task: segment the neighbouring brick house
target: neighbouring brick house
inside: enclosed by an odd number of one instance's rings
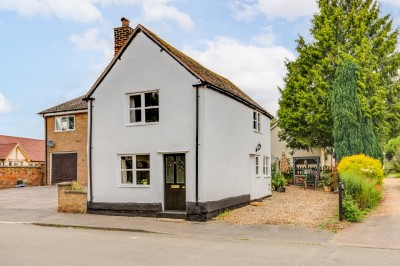
[[[87,185],[87,131],[88,127],[87,106],[87,102],[83,101],[81,96],[38,113],[43,116],[45,120],[46,159],[46,184],[51,185],[67,181],[78,181]]]
[[[44,184],[44,171],[43,166],[45,162],[45,144],[43,140],[0,135],[0,189],[14,187],[18,181],[22,181],[26,186],[36,186]]]

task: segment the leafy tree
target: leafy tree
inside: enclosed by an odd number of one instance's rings
[[[333,121],[333,129],[334,147],[336,155],[336,158],[339,162],[343,157],[360,154],[364,151],[363,137],[362,132],[362,115],[361,108],[357,94],[357,65],[350,60],[346,60],[338,66],[333,84],[333,90],[331,96],[331,110]]]
[[[385,145],[385,149],[386,157],[389,161],[393,159],[393,158],[396,154],[396,153],[400,154],[400,136],[397,137],[392,139],[388,141],[389,142]]]
[[[285,87],[279,89],[281,94],[280,107],[278,112],[280,132],[278,137],[288,143],[288,147],[294,149],[311,149],[315,147],[333,147],[333,120],[329,101],[332,91],[334,75],[339,62],[345,58],[350,58],[359,66],[358,75],[357,90],[363,115],[372,122],[374,131],[381,144],[388,138],[400,134],[400,86],[396,83],[399,78],[400,56],[396,49],[398,41],[399,29],[392,29],[393,20],[387,15],[382,17],[379,3],[374,0],[317,0],[319,12],[314,15],[310,32],[313,39],[309,44],[301,35],[297,41],[297,51],[299,55],[295,61],[287,61],[286,65],[288,73],[284,79]]]

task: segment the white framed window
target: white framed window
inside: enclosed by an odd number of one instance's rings
[[[261,132],[260,121],[261,123],[261,114],[259,112],[255,111],[253,111],[253,127],[254,131],[259,132]]]
[[[146,154],[138,154],[136,155],[119,155],[120,175],[119,185],[142,186],[150,186],[150,155]]]
[[[263,159],[263,174],[264,176],[268,176],[269,174],[269,157],[264,156]]]
[[[159,122],[159,91],[151,91],[147,92],[132,94],[127,95],[128,99],[128,103],[129,111],[127,124],[139,124],[154,123]]]
[[[71,115],[72,116],[63,116],[55,117],[55,131],[57,132],[66,131],[70,131],[75,129],[75,116]]]
[[[255,170],[256,176],[258,176],[260,172],[259,170],[260,156],[256,156],[255,159]]]

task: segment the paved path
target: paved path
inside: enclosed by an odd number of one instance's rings
[[[389,178],[384,179],[384,198],[382,204],[379,209],[375,211],[361,223],[357,224],[353,224],[349,227],[337,233],[331,242],[340,244],[362,246],[385,248],[393,248],[400,249],[400,178],[387,177]]]

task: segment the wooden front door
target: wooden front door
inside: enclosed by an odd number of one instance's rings
[[[165,210],[186,210],[186,196],[185,181],[186,177],[185,170],[185,154],[170,154],[164,155],[165,181]]]
[[[76,181],[77,179],[77,153],[64,153],[62,154],[52,154],[52,163],[51,178],[51,182],[53,185],[58,183],[70,181]]]

